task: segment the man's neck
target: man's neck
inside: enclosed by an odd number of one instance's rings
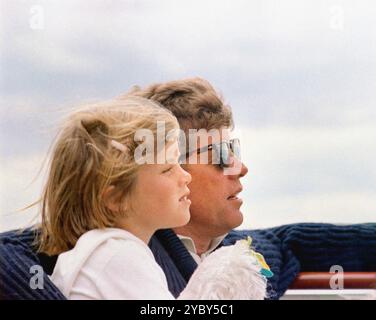
[[[197,254],[200,256],[204,253],[208,251],[212,242],[212,240],[216,237],[206,237],[201,234],[197,232],[195,232],[188,226],[183,226],[185,227],[181,227],[175,228],[173,229],[176,234],[183,236],[190,237],[192,240],[195,246]]]

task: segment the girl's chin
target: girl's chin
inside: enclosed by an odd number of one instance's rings
[[[178,227],[186,225],[190,220],[190,214],[189,209],[182,211],[179,217],[180,218],[175,227]]]

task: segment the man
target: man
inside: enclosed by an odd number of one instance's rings
[[[207,164],[214,157],[213,150],[207,150],[198,154],[197,151],[208,145],[217,144],[230,141],[231,132],[233,121],[230,107],[225,105],[222,100],[208,82],[202,79],[196,78],[153,85],[143,90],[135,88],[129,94],[144,97],[156,101],[169,110],[176,116],[185,135],[189,157],[185,158],[187,164],[183,164],[183,168],[191,174],[193,178],[189,186],[191,192],[189,197],[192,203],[190,208],[191,216],[190,222],[186,226],[174,229],[189,249],[195,260],[199,262],[210,250],[221,242],[227,233],[241,224],[243,220],[243,215],[241,211],[242,199],[237,196],[242,190],[240,179],[246,175],[248,171],[247,167],[236,158],[232,156],[233,166],[239,168],[233,173],[225,175],[223,169],[218,165]],[[196,146],[191,150],[192,141],[189,141],[189,130],[204,130],[204,132],[197,136]],[[209,134],[210,130],[218,129],[219,135]]]
[[[184,154],[184,168],[193,176],[190,184],[191,220],[187,225],[173,230],[160,230],[152,238],[149,244],[156,259],[165,273],[170,291],[176,296],[183,290],[198,264],[218,247],[231,244],[250,235],[253,239],[253,246],[264,255],[274,274],[269,280],[268,293],[270,298],[277,299],[284,293],[300,271],[328,271],[332,265],[341,265],[345,271],[376,271],[376,224],[369,224],[345,226],[336,226],[325,224],[296,224],[261,230],[233,231],[244,221],[241,209],[242,200],[238,197],[242,189],[241,180],[249,171],[239,158],[237,141],[230,138],[233,121],[230,107],[226,106],[221,98],[206,80],[195,78],[152,85],[144,89],[136,88],[127,94],[145,97],[158,102],[175,114],[188,139],[190,129],[204,129],[208,132],[212,129],[221,129],[220,134],[197,139],[197,145]],[[32,245],[36,233],[29,230],[20,234],[11,232],[0,235],[0,296],[9,299],[65,299],[44,273],[43,277],[44,287],[39,290],[30,290],[30,269],[40,264],[47,273],[52,273],[57,257],[48,257],[42,254],[37,255]]]
[[[171,230],[158,231],[150,243],[157,260],[165,271],[171,291],[177,296],[196,267],[204,258],[219,246],[231,244],[248,235],[252,236],[257,250],[261,251],[275,274],[269,283],[269,297],[278,299],[293,281],[300,271],[328,271],[332,265],[341,265],[345,271],[367,271],[376,270],[376,259],[369,257],[376,254],[376,224],[355,225],[342,227],[325,224],[299,224],[257,231],[232,231],[243,222],[243,215],[241,211],[242,199],[237,195],[242,191],[241,178],[247,174],[248,168],[232,153],[230,167],[238,169],[226,172],[226,168],[220,165],[218,161],[214,165],[209,162],[219,156],[220,143],[225,142],[231,149],[230,138],[233,121],[231,110],[223,101],[221,97],[205,79],[194,78],[152,85],[144,89],[134,88],[129,94],[151,99],[161,104],[175,115],[187,137],[192,129],[209,131],[215,129],[221,130],[221,135],[204,139],[200,136],[196,139],[197,147],[187,153],[188,158],[183,167],[192,175],[192,181],[189,186],[191,193],[190,222],[185,226]],[[201,155],[208,153],[209,163],[201,163]],[[156,249],[161,244],[169,256],[161,256],[160,250]],[[192,156],[197,156],[197,164],[189,161]],[[190,145],[187,138],[186,145]],[[218,148],[211,148],[214,144]]]

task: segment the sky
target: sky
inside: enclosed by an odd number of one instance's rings
[[[0,0],[0,231],[25,226],[38,213],[36,208],[21,212],[15,211],[38,199],[45,177],[45,170],[39,171],[63,114],[82,103],[110,99],[125,92],[134,85],[144,86],[153,83],[198,76],[209,80],[232,107],[237,130],[241,133],[242,159],[249,169],[248,175],[243,178],[243,213],[245,218],[241,228],[261,228],[297,222],[359,223],[376,221],[376,89],[376,30],[373,26],[376,9],[375,1],[308,0],[260,1],[166,1],[137,0],[113,1],[22,1]]]

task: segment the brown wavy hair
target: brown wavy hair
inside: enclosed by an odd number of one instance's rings
[[[231,108],[224,100],[221,94],[217,92],[207,80],[196,77],[162,83],[153,84],[145,88],[141,88],[137,86],[134,87],[122,97],[135,96],[150,99],[162,105],[173,113],[178,120],[181,128],[185,133],[188,138],[188,129],[204,129],[208,130],[213,129],[229,128],[232,129],[234,125]]]

